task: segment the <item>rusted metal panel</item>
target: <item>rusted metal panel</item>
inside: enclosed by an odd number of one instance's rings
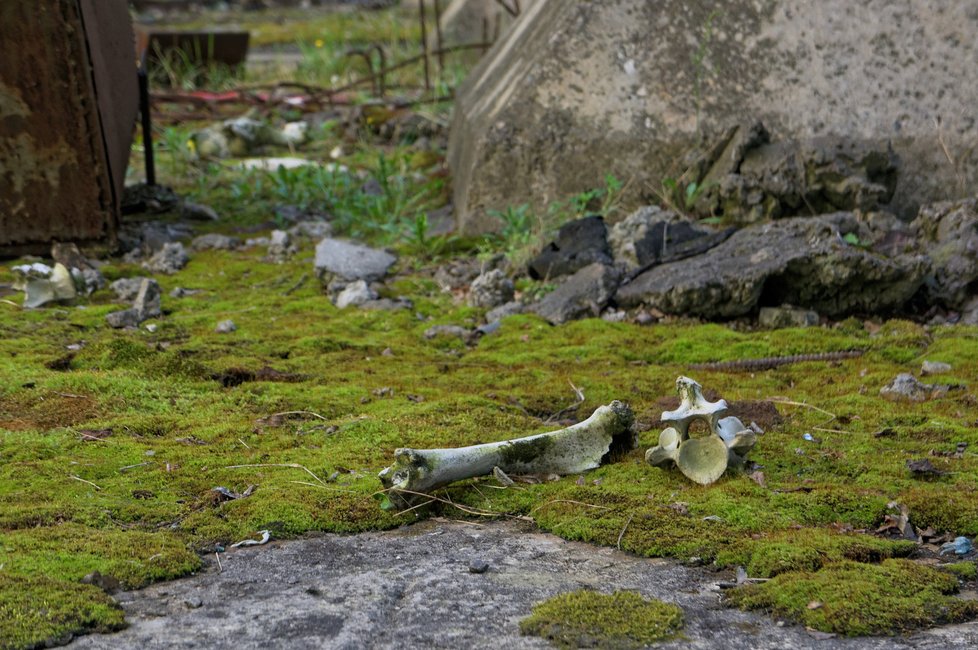
[[[121,194],[136,112],[137,93],[131,30],[125,0],[3,0],[0,4],[0,212],[0,254],[44,251],[54,239],[84,244],[110,244],[116,234],[118,198]],[[123,53],[121,43],[129,45]]]

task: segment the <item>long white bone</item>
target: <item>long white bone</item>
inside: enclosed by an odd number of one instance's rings
[[[491,474],[496,466],[506,474],[573,474],[597,467],[612,448],[626,450],[632,449],[638,443],[632,428],[634,417],[629,406],[616,400],[595,410],[588,419],[564,429],[517,439],[460,448],[423,450],[403,448],[396,450],[394,464],[380,472],[379,477],[384,487],[391,492],[402,491],[423,493],[459,480]]]

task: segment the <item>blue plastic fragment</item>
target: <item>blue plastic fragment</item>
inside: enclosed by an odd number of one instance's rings
[[[806,432],[803,436],[803,438],[807,441],[814,442],[814,438],[811,434],[807,433]]]
[[[966,555],[973,551],[974,547],[972,543],[967,537],[960,536],[951,542],[947,542],[940,547],[940,555],[944,555],[952,552],[957,555]]]

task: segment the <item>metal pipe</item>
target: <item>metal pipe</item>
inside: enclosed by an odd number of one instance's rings
[[[151,187],[156,185],[155,163],[153,147],[151,111],[148,76],[146,71],[144,58],[143,64],[137,69],[139,96],[139,103],[144,152],[146,184]]]

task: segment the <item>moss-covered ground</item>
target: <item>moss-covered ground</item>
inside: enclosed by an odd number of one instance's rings
[[[132,587],[193,572],[199,556],[268,528],[277,539],[312,531],[354,532],[402,525],[426,513],[386,513],[377,506],[377,476],[399,446],[446,447],[493,441],[548,429],[541,420],[575,402],[570,381],[587,395],[577,418],[616,398],[630,402],[643,429],[639,450],[584,476],[502,488],[491,478],[447,488],[441,498],[488,515],[532,517],[540,527],[572,540],[620,546],[634,553],[746,566],[751,577],[787,576],[765,588],[769,591],[794,579],[844,567],[844,576],[880,560],[913,554],[917,547],[847,530],[875,531],[893,501],[908,506],[913,524],[959,535],[978,535],[977,458],[930,455],[978,445],[976,398],[968,387],[924,404],[882,401],[877,391],[897,373],[915,369],[924,357],[953,364],[949,382],[966,383],[978,371],[978,329],[962,327],[925,328],[895,320],[872,332],[861,326],[741,333],[720,324],[635,326],[587,319],[555,329],[534,316],[515,316],[472,348],[455,339],[426,339],[422,333],[434,323],[467,323],[479,318],[405,261],[392,289],[415,300],[415,310],[382,313],[335,309],[312,280],[285,296],[312,267],[310,247],[282,265],[262,262],[263,250],[197,253],[185,270],[161,280],[164,313],[155,332],[110,330],[104,316],[117,308],[105,291],[77,304],[27,311],[5,301],[0,309],[0,566],[5,579],[36,580],[52,601],[77,598],[77,580],[96,569]],[[710,487],[694,486],[679,473],[647,467],[642,453],[657,441],[659,412],[670,406],[675,377],[686,372],[760,420],[766,430],[751,456],[765,476],[764,487],[744,474],[728,475]],[[826,364],[805,363],[753,374],[689,370],[690,363],[864,348],[864,357]],[[18,616],[0,618],[1,638],[28,642],[33,626]],[[947,474],[928,481],[912,477],[905,461],[927,456]],[[28,606],[29,591],[4,588],[6,607]],[[265,381],[227,381],[265,368],[285,373]],[[109,278],[140,274],[139,268],[116,263],[104,269]],[[204,289],[195,296],[174,299],[167,294],[177,286]],[[231,317],[239,327],[231,334],[214,333],[216,322]],[[255,485],[248,497],[226,501],[213,488],[242,492]],[[428,512],[472,515],[442,502]],[[105,626],[118,615],[108,608],[95,615]],[[931,602],[914,591],[908,600],[926,610]]]
[[[952,535],[978,536],[978,327],[925,327],[908,321],[866,322],[854,319],[826,327],[755,332],[721,324],[668,323],[646,326],[589,319],[554,328],[535,316],[510,316],[498,331],[469,346],[455,338],[422,336],[433,324],[477,325],[483,316],[433,281],[434,257],[475,257],[473,243],[432,238],[417,215],[446,198],[444,174],[437,160],[416,162],[409,145],[348,138],[327,122],[304,154],[323,158],[339,142],[350,152],[342,161],[365,175],[326,185],[322,171],[243,175],[226,166],[194,164],[184,148],[190,124],[164,131],[159,163],[166,182],[221,211],[222,221],[207,228],[260,234],[275,225],[274,206],[291,201],[334,213],[340,230],[396,246],[402,255],[388,289],[415,302],[412,310],[385,312],[335,309],[313,278],[311,241],[285,264],[267,263],[264,249],[195,253],[186,269],[161,277],[164,315],[136,331],[111,330],[104,316],[120,307],[106,290],[70,304],[23,310],[18,296],[3,296],[0,308],[0,648],[21,648],[123,624],[120,612],[96,587],[78,583],[94,570],[132,588],[199,569],[201,556],[268,529],[277,540],[317,530],[348,533],[396,527],[436,513],[456,517],[523,517],[562,537],[725,568],[739,566],[768,583],[737,592],[733,602],[843,634],[891,633],[975,614],[952,595],[957,579],[974,580],[973,569],[930,570],[901,560],[918,554],[918,545],[875,536],[892,503],[905,505],[914,526]],[[397,447],[447,447],[495,441],[547,430],[544,420],[577,401],[571,383],[583,391],[586,401],[568,416],[583,420],[598,406],[619,398],[633,406],[641,432],[639,448],[586,475],[518,482],[506,489],[490,477],[445,488],[431,507],[400,514],[379,508],[377,472],[390,463]],[[657,443],[660,411],[675,407],[674,380],[685,373],[734,404],[734,412],[765,429],[750,457],[763,475],[729,474],[707,488],[644,463],[644,451]],[[924,359],[949,362],[954,370],[934,381],[964,386],[930,402],[898,403],[882,400],[878,391],[898,373],[916,371]],[[693,363],[863,349],[864,356],[837,362],[807,362],[751,374],[690,369]],[[927,456],[944,473],[927,480],[913,476],[905,463]],[[102,270],[110,280],[145,273],[115,258]],[[381,196],[367,195],[359,185],[372,175],[382,186]],[[218,335],[215,324],[232,318],[238,331]],[[12,282],[11,261],[0,267],[0,284]],[[200,289],[196,296],[170,297],[175,287]]]
[[[647,600],[637,593],[624,591],[607,594],[591,591],[580,591],[559,595],[534,607],[532,614],[520,622],[522,634],[538,636],[551,640],[556,646],[568,648],[592,647],[621,650],[644,647],[676,636],[682,629],[684,622],[683,611],[678,606],[660,601]]]

